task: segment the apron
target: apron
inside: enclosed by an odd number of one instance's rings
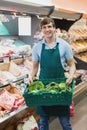
[[[45,44],[42,45],[41,57],[40,66],[40,74],[39,79],[52,79],[61,78],[65,78],[64,74],[64,70],[62,66],[60,57],[59,48],[59,44],[57,43],[55,48],[49,49],[45,49]],[[70,107],[68,106],[64,106],[54,105],[52,106],[37,106],[36,109],[36,113],[40,115],[41,116],[65,116],[70,114]]]

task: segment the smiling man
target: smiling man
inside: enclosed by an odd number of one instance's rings
[[[40,64],[40,70],[39,79],[52,79],[61,78],[65,78],[64,71],[64,64],[66,61],[69,66],[69,76],[67,80],[66,81],[67,84],[69,84],[72,82],[73,76],[75,72],[75,64],[74,62],[72,50],[70,46],[67,42],[62,39],[58,38],[56,35],[56,29],[55,24],[53,20],[54,19],[48,18],[43,18],[45,19],[41,20],[40,25],[41,30],[44,36],[43,40],[39,41],[33,48],[32,53],[33,65],[31,74],[29,78],[29,81],[32,82],[34,78],[37,74],[39,66]],[[70,106],[62,106],[56,105],[54,106],[38,106],[36,109],[36,113],[40,115],[40,130],[49,130],[49,120],[50,116],[55,116],[59,117],[60,122],[63,129],[64,130],[72,130],[72,129],[70,121]]]

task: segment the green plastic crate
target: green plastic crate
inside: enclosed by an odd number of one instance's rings
[[[68,92],[70,91],[66,91],[54,93],[50,92],[45,92],[31,93],[25,91],[25,93],[23,95],[25,99],[26,105],[29,106],[45,106],[60,105],[70,105],[71,104],[74,90],[74,81],[72,81],[72,91]],[[59,82],[64,81],[67,79],[56,79],[52,80],[41,80],[45,85],[49,83],[55,81],[53,82],[61,83]]]

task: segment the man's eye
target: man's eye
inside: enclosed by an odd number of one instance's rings
[[[53,26],[48,26],[48,28],[51,28]]]
[[[47,27],[44,26],[41,28],[45,29]]]
[[[44,25],[43,29],[50,28],[52,28],[52,26],[48,25],[50,26],[45,27]]]

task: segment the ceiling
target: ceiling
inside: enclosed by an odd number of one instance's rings
[[[68,11],[70,10],[70,11],[74,11],[79,13],[83,13],[84,14],[84,16],[87,16],[87,0],[51,0],[52,4],[55,5],[57,9],[64,9]],[[87,18],[87,17],[84,17]],[[85,14],[86,14],[86,15]]]

